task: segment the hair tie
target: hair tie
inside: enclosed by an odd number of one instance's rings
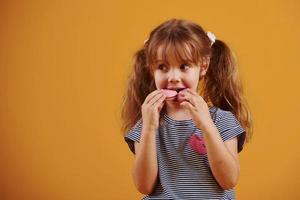
[[[147,42],[149,38],[148,37],[145,41],[144,39],[144,44],[146,44],[146,42]]]
[[[207,35],[211,42],[211,46],[215,43],[216,37],[213,33],[208,31],[207,34]]]

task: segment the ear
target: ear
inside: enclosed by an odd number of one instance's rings
[[[210,61],[210,57],[208,55],[207,57],[203,57],[202,64],[200,67],[200,76],[205,76],[206,73],[208,69]]]

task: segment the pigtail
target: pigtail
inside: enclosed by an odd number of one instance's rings
[[[224,42],[220,40],[216,40],[212,47],[212,54],[208,70],[204,79],[204,98],[206,99],[214,105],[224,110],[231,111],[237,118],[241,124],[245,129],[247,134],[246,141],[250,140],[250,137],[252,133],[252,130],[250,130],[252,126],[251,118],[247,104],[243,96],[243,88],[241,82],[239,78],[237,66],[236,61],[233,54],[229,48]]]
[[[121,117],[124,123],[122,129],[123,134],[126,134],[142,116],[141,113],[141,107],[145,99],[149,93],[155,90],[154,80],[151,74],[149,67],[148,68],[144,47],[135,53],[133,61],[133,71],[128,79],[127,88],[125,89],[125,93],[123,99],[123,104],[122,108]]]

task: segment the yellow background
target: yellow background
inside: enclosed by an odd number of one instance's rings
[[[0,168],[0,200],[61,200],[138,199],[142,197],[134,187],[131,176],[133,156],[124,140],[120,131],[120,105],[133,53],[141,46],[151,30],[157,25],[170,18],[179,18],[188,19],[200,24],[205,29],[214,33],[216,37],[227,42],[237,56],[240,74],[245,87],[245,91],[254,119],[254,134],[252,142],[245,146],[240,156],[241,169],[240,180],[236,190],[237,199],[299,199],[300,170],[299,148],[300,130],[298,121],[300,108],[299,87],[300,4],[298,0],[234,1],[185,0],[119,1],[88,0],[74,1],[15,1],[3,0],[0,4]]]

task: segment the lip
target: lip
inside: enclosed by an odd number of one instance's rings
[[[169,97],[166,98],[166,101],[174,101],[179,102],[179,103],[183,101],[183,99],[181,95],[180,96],[180,91],[187,89],[188,88],[182,87],[180,88],[169,88],[166,90],[171,90],[176,91],[177,94],[175,96]]]
[[[176,88],[165,88],[169,90],[174,90],[178,93],[183,90],[187,88],[184,87],[180,87]]]

